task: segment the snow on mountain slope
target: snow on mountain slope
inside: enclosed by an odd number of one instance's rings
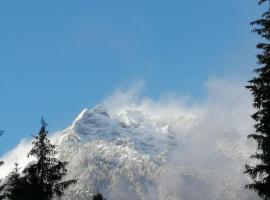
[[[72,124],[72,125],[62,132],[57,142],[59,149],[61,158],[70,162],[69,167],[73,177],[77,177],[79,181],[77,185],[69,191],[73,199],[84,199],[93,192],[100,191],[113,197],[113,199],[144,199],[145,195],[151,187],[155,187],[154,179],[160,173],[160,168],[166,161],[167,156],[176,145],[174,134],[168,130],[168,126],[162,125],[157,121],[153,121],[149,119],[140,112],[132,112],[128,111],[120,114],[119,119],[112,119],[106,111],[99,106],[91,110],[85,109]],[[124,194],[117,193],[122,190]],[[67,199],[71,198],[69,195]]]
[[[85,200],[90,198],[92,194],[98,191],[103,193],[109,199],[118,199],[123,200],[128,199],[135,200],[158,199],[162,200],[169,199],[195,200],[200,199],[214,200],[221,199],[254,199],[254,194],[242,191],[246,178],[241,175],[244,164],[250,152],[250,147],[246,142],[246,138],[230,127],[220,127],[213,139],[213,143],[209,146],[209,138],[203,139],[198,126],[193,126],[199,132],[191,137],[187,134],[178,135],[172,131],[171,125],[161,120],[154,119],[140,111],[134,111],[126,110],[119,112],[117,116],[113,117],[100,105],[90,110],[85,109],[68,128],[61,132],[56,142],[58,146],[61,159],[69,161],[70,177],[78,178],[78,184],[68,190],[65,199],[72,199]],[[175,122],[183,120],[187,123],[194,123],[194,117],[189,120],[182,118],[176,118]]]

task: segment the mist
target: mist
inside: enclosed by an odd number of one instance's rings
[[[165,172],[155,180],[157,188],[150,190],[148,199],[165,199],[171,196],[177,199],[197,200],[198,199],[254,199],[257,195],[253,192],[247,191],[244,187],[250,180],[244,173],[244,168],[245,164],[250,162],[249,157],[255,150],[255,145],[253,141],[247,140],[247,135],[253,132],[253,122],[250,116],[253,111],[251,94],[244,86],[245,82],[220,79],[211,79],[205,85],[207,91],[207,95],[199,101],[193,101],[188,97],[180,97],[176,95],[162,96],[157,100],[140,96],[141,84],[136,85],[127,91],[118,90],[110,97],[106,99],[103,103],[111,115],[116,117],[124,110],[140,111],[154,119],[168,124],[171,131],[176,134],[178,142],[176,147],[171,153],[166,162]],[[156,191],[162,188],[162,191]]]

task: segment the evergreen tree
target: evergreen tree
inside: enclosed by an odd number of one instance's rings
[[[101,193],[97,193],[93,196],[92,200],[106,200],[102,195]]]
[[[23,200],[25,199],[23,193],[24,193],[24,189],[22,183],[22,179],[21,179],[17,163],[15,163],[15,167],[13,171],[7,176],[7,180],[5,184],[2,186],[4,186],[3,191],[3,197],[9,200]]]
[[[251,184],[246,185],[246,188],[254,190],[265,200],[270,200],[270,42],[270,9],[268,9],[262,16],[261,18],[251,23],[251,25],[255,25],[254,31],[263,38],[265,39],[265,42],[257,44],[257,48],[261,51],[257,56],[257,59],[260,66],[259,68],[255,69],[256,76],[251,80],[250,79],[249,84],[247,87],[251,92],[254,98],[253,103],[254,107],[256,108],[256,112],[251,116],[255,121],[255,133],[248,136],[256,141],[257,145],[257,152],[251,156],[251,159],[255,159],[259,162],[255,165],[246,165],[246,169],[245,173],[249,174],[253,181]],[[264,0],[260,0],[258,4],[268,3],[268,1]]]
[[[63,179],[67,174],[66,166],[69,163],[58,160],[55,156],[57,152],[55,150],[55,145],[52,145],[47,137],[48,132],[46,129],[47,125],[43,119],[41,121],[41,127],[38,135],[34,137],[32,144],[33,146],[28,155],[36,158],[36,162],[31,164],[23,170],[23,185],[26,190],[25,193],[27,196],[26,200],[49,200],[56,196],[60,197],[64,194],[64,190],[72,184],[76,184],[76,180],[67,180],[63,181]]]

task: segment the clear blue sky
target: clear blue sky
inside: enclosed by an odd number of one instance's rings
[[[250,76],[250,72],[255,63],[255,45],[259,38],[251,32],[250,21],[257,18],[262,10],[257,5],[257,0],[171,0],[167,1],[155,0],[67,0],[47,1],[25,0],[11,1],[0,1],[0,127],[7,131],[0,139],[0,154],[13,147],[21,138],[28,137],[39,129],[40,116],[44,116],[48,120],[50,131],[64,129],[84,107],[91,107],[113,92],[116,87],[126,87],[138,80],[143,80],[146,86],[145,93],[150,97],[155,98],[164,93],[169,92],[188,95],[198,98],[203,95],[203,83],[211,77],[228,77],[241,75],[244,79]]]

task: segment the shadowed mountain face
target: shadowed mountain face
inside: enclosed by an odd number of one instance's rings
[[[90,110],[84,109],[69,127],[59,133],[54,143],[58,144],[60,158],[69,162],[70,177],[78,179],[78,184],[68,190],[64,199],[83,200],[89,199],[93,193],[100,192],[108,199],[131,200],[158,199],[197,200],[201,199],[210,200],[240,200],[255,199],[255,194],[244,190],[244,185],[248,180],[242,172],[251,148],[246,142],[246,138],[231,127],[209,128],[210,136],[204,137],[204,133],[200,131],[202,121],[195,116],[191,117],[177,117],[169,123],[165,120],[154,118],[139,111],[122,111],[112,117],[104,108],[98,106]],[[178,125],[184,123],[189,129],[182,130],[174,128]]]

